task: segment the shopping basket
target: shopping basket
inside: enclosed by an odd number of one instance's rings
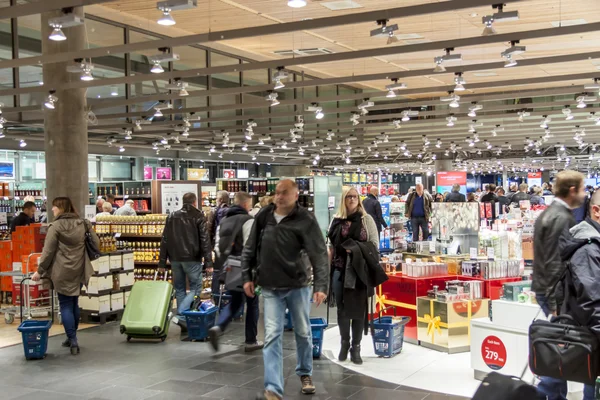
[[[322,352],[322,348],[325,330],[328,326],[328,324],[324,318],[310,318],[311,330],[312,334],[313,352],[313,358],[320,358]]]
[[[396,307],[387,307],[379,312],[379,318],[372,321],[372,327],[371,332],[373,340],[375,354],[380,357],[384,357],[389,358],[401,352],[403,344],[405,325],[412,319],[407,316],[396,317]],[[394,317],[388,316],[382,316],[381,314],[390,308],[394,308]]]
[[[28,360],[45,358],[48,344],[49,331],[54,321],[54,295],[51,291],[51,312],[50,310],[51,320],[23,320],[23,305],[24,301],[21,301],[20,309],[21,319],[21,323],[18,328],[18,331],[22,333],[22,338],[25,358]],[[21,299],[24,299],[23,294],[23,283],[31,278],[24,278],[20,284],[20,293]]]
[[[194,340],[205,340],[208,336],[208,332],[215,324],[218,307],[214,306],[205,311],[184,311],[183,314],[186,318],[189,339]]]

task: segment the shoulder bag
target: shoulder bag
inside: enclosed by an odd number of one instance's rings
[[[225,290],[232,291],[243,292],[243,282],[242,273],[241,256],[235,256],[230,254],[235,244],[236,239],[243,228],[243,223],[233,233],[231,242],[222,255],[224,259],[220,280],[225,286]]]
[[[100,251],[93,239],[90,230],[87,220],[83,220],[85,228],[85,245],[86,251],[88,256],[91,261],[98,259],[101,255]]]

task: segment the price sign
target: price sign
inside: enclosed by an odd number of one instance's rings
[[[7,225],[7,213],[5,212],[0,212],[0,225]]]
[[[429,244],[429,249],[430,253],[436,253],[436,242],[434,241],[430,241]]]
[[[331,209],[335,208],[335,197],[333,196],[329,196],[328,199],[328,208]]]
[[[507,355],[506,348],[501,339],[495,336],[488,336],[483,340],[481,350],[481,355],[484,362],[490,369],[495,370],[500,370],[505,366],[506,362]]]
[[[95,217],[96,213],[96,206],[94,205],[85,205],[84,209],[85,219],[89,220],[90,221]]]
[[[478,256],[478,249],[476,248],[470,248],[470,252],[469,252],[471,261],[472,260],[476,260]]]
[[[223,178],[226,179],[233,179],[236,177],[235,170],[231,169],[224,169],[223,172]]]
[[[494,248],[492,247],[487,247],[487,257],[489,260],[493,260],[495,259]]]

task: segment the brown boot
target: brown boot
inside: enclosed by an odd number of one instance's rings
[[[271,391],[265,390],[264,392],[259,394],[256,396],[256,400],[282,400],[282,398],[278,396],[278,395]]]
[[[302,386],[302,393],[305,394],[313,394],[317,391],[312,381],[312,377],[307,375],[304,375],[300,377]]]

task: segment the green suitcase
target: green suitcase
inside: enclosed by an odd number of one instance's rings
[[[173,286],[167,281],[139,281],[134,284],[129,298],[127,302],[120,326],[120,332],[127,335],[127,342],[132,338],[159,339],[163,342],[167,337],[172,314],[171,310],[174,296]]]

